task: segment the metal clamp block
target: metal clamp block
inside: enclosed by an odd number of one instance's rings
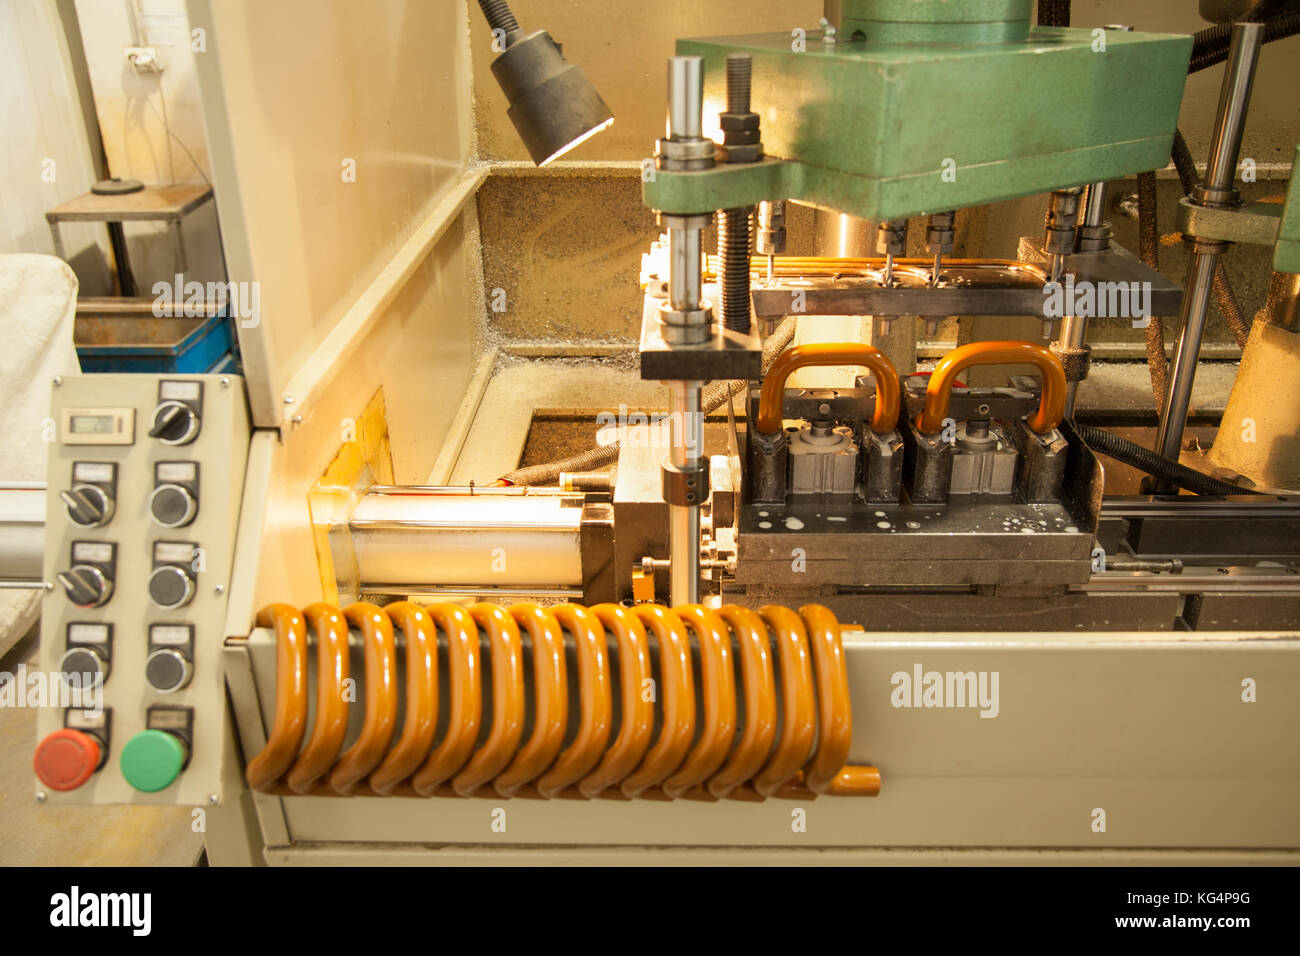
[[[661,465],[662,477],[661,481],[663,498],[669,505],[691,507],[700,505],[708,498],[710,486],[709,459],[699,459],[694,463],[684,467],[675,466],[666,461]]]

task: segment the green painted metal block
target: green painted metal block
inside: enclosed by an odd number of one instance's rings
[[[1296,173],[1300,163],[1300,146],[1298,146],[1293,161],[1292,174],[1279,228],[1273,261],[1273,269],[1280,272],[1300,273],[1300,187],[1296,186],[1299,178]]]
[[[678,40],[677,53],[705,58],[705,115],[721,111],[725,100],[725,55],[744,52],[753,57],[753,109],[761,115],[766,155],[795,165],[779,177],[796,192],[756,197],[800,199],[873,220],[910,216],[988,203],[1163,167],[1168,161],[1192,43],[1189,36],[1105,32],[1104,42],[1088,29],[1033,28],[1024,42],[884,45],[859,42],[823,43],[817,30],[803,38],[786,34]],[[702,173],[659,172],[645,190],[646,205],[664,211],[701,212],[726,206],[721,201],[691,210],[677,204],[683,195],[698,196],[701,188],[681,182]],[[719,173],[745,177],[738,164]]]

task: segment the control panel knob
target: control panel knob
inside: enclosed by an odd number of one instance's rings
[[[75,685],[84,690],[93,687],[100,687],[108,677],[110,666],[108,659],[96,648],[78,645],[69,648],[62,656],[59,666],[59,673],[64,681],[70,683],[69,678],[74,675],[79,683]]]
[[[155,409],[152,425],[149,431],[150,436],[170,445],[184,445],[194,440],[198,433],[200,425],[199,416],[187,405],[180,401],[162,401]]]
[[[151,495],[150,508],[154,520],[161,525],[174,528],[188,525],[194,518],[197,512],[198,503],[192,492],[181,485],[170,483],[165,483],[157,486]]]
[[[153,688],[161,693],[171,693],[184,688],[190,682],[193,672],[192,663],[184,654],[173,648],[157,648],[149,655],[146,661],[145,671],[146,679]]]
[[[58,573],[57,579],[64,589],[69,600],[75,605],[82,608],[92,608],[104,605],[112,595],[113,582],[101,569],[92,565],[78,564],[67,571]]]
[[[151,575],[148,586],[150,595],[156,605],[165,609],[173,609],[183,607],[191,601],[195,593],[195,584],[193,576],[184,568],[176,565],[165,565],[155,569]]]
[[[69,517],[76,524],[86,527],[98,527],[107,524],[112,518],[115,508],[115,502],[109,494],[98,486],[86,484],[78,484],[66,491],[61,491],[59,495],[66,505]]]
[[[123,776],[132,787],[142,792],[151,793],[165,789],[178,777],[188,758],[188,746],[179,736],[157,729],[148,729],[135,734],[123,747],[119,761],[120,768]]]
[[[103,752],[100,742],[92,735],[70,728],[62,728],[47,735],[37,746],[34,757],[34,769],[39,779],[52,790],[65,791],[76,789],[86,782],[101,764]]]

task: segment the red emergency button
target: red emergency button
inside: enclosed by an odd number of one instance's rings
[[[35,772],[42,782],[53,790],[66,791],[76,789],[86,782],[99,766],[101,759],[101,746],[95,737],[75,729],[63,728],[50,733],[38,744],[34,759]]]

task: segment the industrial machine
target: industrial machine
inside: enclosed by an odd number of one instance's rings
[[[479,252],[475,198],[494,172],[473,160],[463,5],[404,3],[400,24],[361,32],[370,61],[412,66],[400,100],[445,114],[358,115],[352,183],[295,134],[334,120],[320,103],[394,101],[381,73],[311,70],[312,102],[265,97],[307,65],[266,51],[274,14],[253,5],[191,0],[190,21],[217,40],[199,67],[231,279],[260,283],[261,316],[239,323],[244,375],[87,375],[55,383],[44,546],[42,668],[84,678],[94,701],[42,711],[33,788],[42,803],[169,803],[204,808],[213,863],[1112,861],[1293,861],[1300,846],[1300,478],[1297,417],[1300,188],[1275,203],[1243,204],[1233,182],[1262,44],[1300,28],[1296,3],[1201,2],[1202,13],[1223,25],[1193,37],[1038,21],[1031,0],[827,0],[823,23],[781,33],[678,40],[667,70],[667,126],[650,159],[631,168],[663,235],[645,249],[639,343],[618,387],[634,395],[579,454],[549,462],[475,464],[471,435],[526,430],[536,405],[495,384],[506,365],[475,316],[499,312]],[[1192,265],[1182,288],[1113,238],[1106,184],[1167,166],[1189,63],[1226,61],[1208,169],[1178,210]],[[482,0],[512,121],[539,166],[610,125],[610,109],[546,31],[526,32],[503,0]],[[1274,293],[1253,329],[1211,459],[1185,455],[1183,439],[1218,258],[1235,242],[1273,247]],[[1089,317],[1181,319],[1152,449],[1080,420],[1079,385],[1089,377]],[[957,256],[960,210],[1046,193],[1045,228],[996,259]],[[790,255],[796,204],[875,224],[876,246],[857,256]],[[970,316],[1004,317],[1007,334],[957,345],[920,373],[890,346],[902,332]],[[415,64],[378,55],[412,30],[436,44]],[[1106,490],[1113,460],[1150,475],[1140,495]],[[588,402],[580,372],[564,370],[570,406]]]

